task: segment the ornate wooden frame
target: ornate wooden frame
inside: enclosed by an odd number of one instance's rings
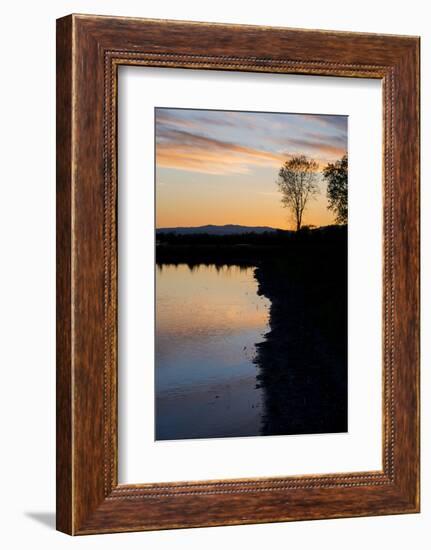
[[[57,20],[57,529],[70,534],[78,534],[251,523],[419,512],[419,44],[418,37],[397,36],[78,15],[72,15]],[[272,73],[286,73],[375,78],[383,81],[384,121],[384,152],[383,379],[383,471],[336,474],[198,482],[119,485],[117,478],[117,343],[116,160],[116,113],[117,67],[123,64]]]

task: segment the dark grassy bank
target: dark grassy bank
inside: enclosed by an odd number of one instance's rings
[[[299,232],[286,231],[280,230],[263,233],[249,233],[226,235],[157,233],[156,258],[156,263],[184,263],[193,265],[199,263],[221,265],[228,264],[260,265],[265,261],[278,257],[288,255],[293,258],[298,254],[312,255],[314,250],[336,248],[343,247],[347,237],[346,227],[334,226],[329,226],[324,228],[312,229],[303,229]]]
[[[301,231],[297,233],[286,231],[258,234],[228,235],[181,235],[167,234],[158,236],[156,259],[159,264],[173,264],[186,263],[191,267],[200,264],[256,266],[254,275],[258,283],[259,292],[271,301],[268,332],[263,343],[256,343],[257,384],[264,389],[265,411],[261,433],[269,435],[342,432],[347,430],[347,227],[331,226],[325,228]]]
[[[343,238],[330,242],[310,243],[306,246],[297,248],[294,255],[286,254],[260,264],[255,271],[260,293],[271,300],[269,324],[270,328],[263,343],[256,344],[257,352],[255,361],[259,368],[258,383],[264,388],[265,402],[264,435],[342,432],[347,430],[347,234]]]

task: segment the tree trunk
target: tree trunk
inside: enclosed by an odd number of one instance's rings
[[[298,217],[297,222],[296,231],[299,231],[301,227],[301,221]]]

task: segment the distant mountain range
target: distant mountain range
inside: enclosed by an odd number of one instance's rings
[[[241,234],[250,233],[257,233],[259,234],[267,232],[275,232],[279,229],[265,226],[246,226],[229,224],[227,225],[208,225],[196,227],[183,227],[161,228],[156,229],[156,233],[159,234],[174,233],[180,235],[198,234],[221,235]]]

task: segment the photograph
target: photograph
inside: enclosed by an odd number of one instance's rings
[[[59,0],[52,2],[6,2],[2,5],[3,77],[0,93],[2,142],[1,259],[2,394],[0,399],[2,495],[0,506],[2,548],[10,550],[192,550],[262,550],[286,546],[303,550],[425,550],[430,547],[431,503],[431,367],[431,192],[431,105],[431,26],[427,1],[346,3],[339,0],[292,2],[201,1]]]
[[[265,112],[155,107],[155,441],[167,440],[336,433],[348,432],[348,116],[341,114]]]

